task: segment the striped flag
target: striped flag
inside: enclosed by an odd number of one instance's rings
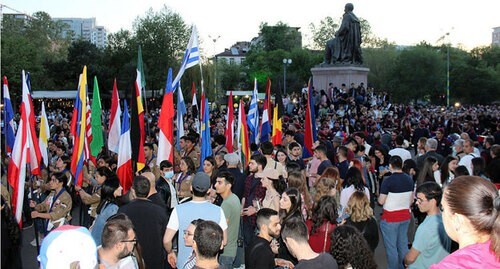
[[[243,99],[240,99],[238,122],[237,134],[238,140],[238,145],[240,157],[242,164],[244,170],[249,162],[251,157],[250,152],[250,145],[248,135],[248,128],[246,116],[245,111],[245,107]]]
[[[6,76],[3,76],[3,84],[4,106],[4,127],[6,143],[6,152],[9,156],[14,146],[16,133],[15,135],[14,111],[13,110],[9,92],[8,81]]]
[[[232,153],[233,152],[234,144],[234,117],[233,98],[233,94],[231,90],[228,99],[228,107],[227,118],[226,133],[225,131],[226,137],[226,146],[228,153]]]
[[[185,134],[183,116],[187,113],[182,91],[180,86],[179,84],[179,89],[177,92],[177,129],[176,144],[177,150],[181,151],[180,146],[180,137],[184,136]]]
[[[192,82],[192,116],[195,122],[195,128],[198,133],[200,132],[199,115],[198,103],[197,102],[196,87],[194,82]]]
[[[314,109],[314,102],[312,94],[312,90],[311,79],[309,79],[308,88],[308,98],[306,107],[305,122],[304,148],[303,153],[303,158],[308,158],[313,156],[313,145],[317,138],[316,122],[315,118]]]
[[[20,227],[22,226],[22,216],[26,170],[27,165],[30,164],[31,174],[39,174],[39,161],[41,157],[40,150],[34,129],[35,125],[33,108],[31,98],[28,87],[28,80],[23,69],[22,74],[22,102],[20,108],[20,112],[21,116],[18,129],[12,150],[11,161],[9,162],[7,175],[8,179],[8,182],[12,188],[12,197],[11,201],[12,205],[12,210]]]
[[[266,92],[262,116],[262,122],[260,128],[260,142],[270,141],[271,128],[269,120],[270,100],[271,94],[270,96],[271,81],[269,78],[267,79]]]
[[[112,96],[111,107],[109,127],[108,142],[108,149],[113,152],[118,153],[119,147],[119,142],[121,134],[121,124],[120,120],[121,114],[121,110],[119,102],[120,101],[118,92],[117,87],[116,78],[114,81]]]
[[[75,101],[74,113],[73,117],[75,121],[74,123],[74,129],[71,131],[74,136],[74,141],[72,158],[71,163],[71,170],[72,174],[75,178],[75,185],[82,186],[83,178],[83,167],[87,156],[85,156],[85,144],[87,127],[87,68],[88,67],[84,66],[82,74],[80,76],[79,87]]]
[[[84,154],[85,158],[84,160],[84,164],[87,164],[88,160],[92,161],[93,164],[96,165],[96,161],[95,157],[92,156],[90,148],[91,141],[93,140],[92,126],[92,122],[91,117],[92,116],[91,107],[88,95],[88,91],[87,94],[87,101],[86,116],[87,114],[86,121],[85,141],[84,150]]]
[[[272,124],[273,128],[272,137],[272,141],[274,145],[280,145],[282,142],[282,119],[284,112],[284,107],[281,93],[279,90],[276,92],[275,99],[275,104],[273,114],[273,122]]]
[[[259,121],[258,102],[258,98],[257,81],[258,80],[254,79],[254,88],[252,98],[249,109],[247,119],[248,129],[251,133],[250,134],[250,142],[252,142],[258,144],[258,137]]]
[[[203,118],[201,126],[201,150],[200,167],[200,171],[202,171],[203,167],[203,162],[205,158],[212,155],[211,139],[210,128],[209,113],[208,98],[205,98],[204,110],[202,111],[203,113]]]
[[[133,178],[132,158],[130,125],[127,101],[125,99],[124,103],[123,120],[121,126],[121,131],[120,136],[118,157],[117,168],[117,175],[119,179],[121,185],[124,191],[124,193],[128,192],[131,187]]]
[[[40,120],[39,139],[39,144],[41,155],[42,156],[45,167],[48,167],[48,139],[50,136],[50,131],[48,123],[47,114],[46,116],[45,105],[43,101],[42,103],[42,107]]]
[[[136,77],[134,93],[132,97],[131,106],[131,119],[130,128],[131,126],[130,135],[134,138],[131,142],[132,150],[132,159],[136,164],[136,171],[142,170],[145,166],[145,162],[144,147],[145,139],[144,116],[144,111],[142,99],[142,80],[140,71],[137,68],[137,73]]]
[[[160,113],[158,122],[159,132],[159,136],[157,160],[157,164],[160,165],[161,161],[166,160],[173,162],[173,120],[174,116],[173,99],[172,76],[172,70],[173,69],[169,68],[168,73],[166,84],[166,89],[165,93],[163,97],[162,105]]]
[[[177,75],[173,81],[172,86],[174,92],[179,86],[180,81],[186,69],[187,69],[198,64],[200,59],[197,30],[194,25],[192,28],[192,33],[188,43],[187,48],[183,57],[180,69]]]
[[[97,77],[94,77],[93,93],[91,115],[92,139],[90,145],[91,155],[95,157],[99,154],[102,149],[104,145],[103,131],[102,124],[102,110],[100,98],[99,88],[98,84]]]

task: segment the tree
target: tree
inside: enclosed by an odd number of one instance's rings
[[[290,51],[294,48],[300,48],[302,45],[302,38],[301,34],[296,27],[291,27],[286,24],[282,22],[278,22],[276,25],[272,26],[268,25],[268,23],[261,23],[260,28],[261,43],[260,44],[262,48],[266,51],[272,51],[282,49],[280,50]]]
[[[173,68],[175,74],[180,63],[191,32],[189,27],[185,23],[179,14],[174,12],[165,5],[159,12],[154,12],[151,8],[144,17],[137,18],[134,23],[135,37],[142,49],[145,73],[148,89],[157,89],[164,88],[167,71],[169,67]],[[135,55],[137,55],[137,48],[135,48]]]
[[[445,79],[443,71],[444,67],[444,62],[439,55],[437,51],[428,44],[423,43],[413,47],[409,48],[402,51],[396,60],[395,67],[392,73],[392,78],[389,84],[390,91],[395,99],[399,101],[408,101],[412,99],[416,101],[420,99],[430,99],[430,94],[443,93]]]
[[[69,43],[69,39],[62,37],[62,32],[65,26],[61,23],[53,22],[49,15],[44,12],[37,12],[27,19],[20,19],[9,16],[3,16],[2,27],[2,36],[1,40],[2,54],[1,68],[3,72],[9,79],[10,86],[14,89],[20,87],[20,73],[23,69],[31,74],[31,78],[32,88],[36,89],[45,88],[53,88],[59,86],[54,81],[47,76],[46,67],[52,63],[65,59]],[[16,91],[12,91],[13,98],[16,98]]]

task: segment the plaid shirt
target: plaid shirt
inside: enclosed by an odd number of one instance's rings
[[[245,200],[244,208],[246,208],[253,205],[253,200],[257,198],[260,202],[265,198],[266,189],[262,186],[260,178],[255,178],[254,174],[250,174],[245,180],[244,196]],[[250,216],[243,216],[243,222],[250,222],[254,226],[256,222],[256,214]]]

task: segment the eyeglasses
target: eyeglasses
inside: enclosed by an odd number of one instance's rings
[[[194,236],[194,233],[189,233],[189,231],[187,230],[183,230],[184,237],[185,236]]]
[[[135,238],[131,240],[123,240],[119,242],[127,243],[128,242],[136,244],[137,243],[137,239]]]

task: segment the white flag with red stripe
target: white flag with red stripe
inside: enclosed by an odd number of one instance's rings
[[[24,195],[24,189],[27,164],[30,164],[31,174],[39,174],[39,165],[41,157],[38,141],[34,128],[35,126],[33,107],[24,70],[22,72],[22,102],[20,107],[21,117],[12,152],[12,157],[8,167],[8,182],[12,188],[12,210],[20,226],[22,226],[22,214]]]
[[[117,87],[116,78],[114,81],[112,97],[111,105],[110,122],[109,126],[108,143],[108,149],[113,152],[118,153],[119,147],[119,143],[121,132],[121,123],[120,119],[121,115],[121,110],[119,102],[120,101],[118,92]]]

